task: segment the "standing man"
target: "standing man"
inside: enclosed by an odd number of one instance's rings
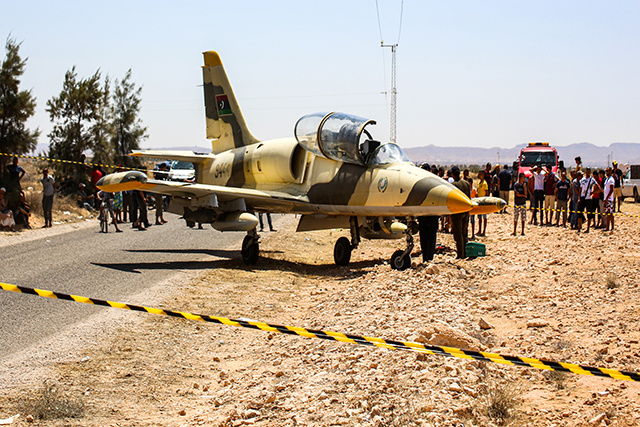
[[[454,239],[456,243],[457,253],[457,258],[462,259],[466,258],[466,252],[465,247],[468,240],[468,234],[469,212],[463,212],[465,213],[453,214],[451,215],[452,223],[452,231]],[[470,197],[470,187],[467,181],[460,179],[460,169],[455,165],[452,169],[452,175],[454,180],[453,185],[460,190],[468,197]]]
[[[14,189],[18,191],[22,190],[21,186],[20,181],[24,176],[26,172],[22,167],[18,165],[18,157],[14,157],[12,160],[12,164],[6,166],[6,170],[8,171],[10,180],[9,185],[11,187],[10,190]]]
[[[544,205],[546,221],[546,225],[552,225],[553,215],[553,211],[555,203],[556,196],[555,195],[555,188],[557,180],[558,180],[555,174],[553,173],[551,164],[546,166],[547,171],[544,180],[544,190],[545,198]]]
[[[6,184],[7,190],[6,198],[7,198],[8,205],[11,210],[15,210],[18,206],[22,189],[20,181],[26,173],[22,167],[18,165],[18,157],[13,157],[12,164],[6,165],[6,170],[8,173],[8,179]]]
[[[622,194],[621,185],[623,182],[623,175],[622,171],[618,167],[617,161],[613,161],[613,168],[612,175],[614,179],[614,203],[613,210],[615,213],[616,205],[617,203],[617,211],[621,213]]]
[[[569,182],[566,175],[566,170],[562,168],[560,180],[556,183],[555,187],[556,205],[556,218],[555,225],[558,226],[559,224],[560,215],[562,214],[563,222],[561,226],[566,227],[569,192],[571,184]]]
[[[45,222],[44,228],[48,228],[52,227],[52,212],[53,202],[55,187],[55,181],[53,176],[49,176],[48,172],[48,168],[43,168],[43,177],[41,181],[43,188],[43,193],[42,205],[44,214],[44,218]]]
[[[571,174],[572,179],[570,187],[571,203],[571,210],[570,221],[571,229],[573,230],[577,229],[578,223],[578,210],[580,199],[581,190],[580,189],[580,182],[582,178],[582,172],[573,170]]]
[[[606,173],[607,178],[604,184],[604,206],[605,220],[604,231],[609,231],[613,232],[614,226],[614,216],[615,184],[615,179],[611,168],[607,168]]]
[[[512,176],[508,169],[508,165],[504,165],[503,169],[502,169],[498,175],[499,181],[499,197],[507,202],[507,205],[509,205],[510,197],[510,187],[512,179]],[[507,213],[506,206],[500,213]]]
[[[527,187],[525,184],[525,177],[524,173],[520,173],[518,177],[518,181],[514,185],[514,230],[512,235],[516,235],[518,219],[520,216],[522,228],[521,235],[526,234],[524,233],[526,218],[526,202],[528,194]]]
[[[579,213],[586,211],[587,215],[587,228],[585,232],[589,233],[591,221],[593,219],[595,224],[595,216],[592,197],[594,188],[597,184],[591,175],[591,169],[586,167],[585,176],[581,181],[581,192],[579,210],[578,208]],[[578,219],[578,232],[581,232],[583,219],[581,215]]]
[[[489,185],[487,181],[487,177],[484,171],[480,171],[478,174],[477,197],[486,197],[490,196],[489,189]],[[485,236],[486,232],[487,220],[487,214],[477,214],[478,220],[478,236]]]
[[[542,169],[540,165],[538,164],[533,172],[531,177],[534,181],[534,207],[533,214],[535,219],[538,208],[540,211],[540,226],[544,225],[544,210],[543,212],[545,196],[544,185],[546,172]],[[534,218],[534,224],[536,223]]]

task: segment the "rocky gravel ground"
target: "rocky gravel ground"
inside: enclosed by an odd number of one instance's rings
[[[296,426],[360,425],[365,426],[640,426],[640,387],[638,383],[345,344],[130,312],[132,321],[109,334],[98,344],[71,353],[66,361],[52,363],[47,378],[3,390],[0,396],[0,417],[21,413],[12,425],[83,426]],[[343,231],[296,233],[293,217],[283,222],[278,232],[263,234],[262,257],[256,268],[247,268],[236,258],[214,271],[206,271],[161,305],[165,308],[391,339],[406,340],[640,372],[640,292],[636,278],[639,270],[640,218],[619,216],[613,235],[596,230],[580,235],[563,228],[528,226],[525,236],[511,237],[513,216],[493,214],[489,217],[488,235],[477,240],[487,245],[487,257],[457,261],[452,250],[445,250],[426,266],[415,256],[413,269],[401,272],[391,270],[387,260],[401,241],[365,241],[354,253],[350,267],[335,267],[332,260],[333,244]],[[39,419],[36,397],[45,395],[49,397],[48,407],[67,406],[78,411],[49,419]],[[446,248],[455,248],[450,234],[439,234],[438,239]],[[636,216],[640,211],[633,203],[623,207]]]

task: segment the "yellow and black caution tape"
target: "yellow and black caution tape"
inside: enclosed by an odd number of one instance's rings
[[[134,168],[122,166],[114,165],[109,165],[98,163],[93,163],[76,161],[70,160],[56,159],[45,157],[39,156],[19,155],[7,153],[0,152],[0,155],[4,156],[15,157],[33,160],[38,160],[50,162],[54,162],[61,163],[82,165],[89,166],[96,166],[100,167],[113,169],[132,170],[138,170],[143,172],[147,172],[147,170],[143,168]]]
[[[569,214],[575,213],[587,215],[590,214],[597,216],[609,216],[607,215],[621,216],[633,218],[640,218],[640,215],[636,215],[625,212],[615,212],[610,214],[608,213],[596,211],[591,212],[586,210],[582,211],[576,211],[568,209],[542,208],[536,208],[528,206],[520,206],[508,205],[504,208],[523,208],[527,210],[534,211],[540,211],[547,212],[545,211],[556,212],[565,212]]]
[[[6,291],[36,295],[41,297],[65,300],[83,303],[174,317],[179,317],[190,320],[209,322],[242,328],[258,329],[263,331],[356,344],[409,351],[434,355],[464,359],[471,359],[507,365],[512,365],[543,370],[567,372],[582,375],[604,377],[622,380],[635,381],[640,381],[640,373],[620,371],[612,369],[592,367],[569,363],[556,362],[532,358],[513,356],[509,356],[480,351],[459,349],[451,347],[426,345],[414,342],[399,341],[319,330],[315,330],[298,327],[269,324],[263,322],[194,314],[186,312],[173,311],[102,300],[50,291],[0,283],[0,287]]]

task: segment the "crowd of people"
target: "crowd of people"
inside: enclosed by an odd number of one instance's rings
[[[149,200],[149,195],[139,190],[135,190],[113,193],[101,191],[97,187],[98,181],[104,176],[104,172],[97,166],[90,166],[85,163],[86,158],[83,154],[81,160],[78,164],[72,176],[63,183],[68,193],[72,193],[76,199],[78,207],[103,215],[108,215],[117,232],[122,231],[118,225],[130,221],[133,228],[144,230],[151,225],[148,218],[148,205],[153,199]],[[0,229],[14,231],[20,228],[30,229],[31,208],[27,202],[26,195],[21,182],[26,172],[19,164],[19,159],[15,156],[5,170],[5,177],[0,188]],[[44,221],[44,228],[49,228],[53,225],[52,213],[54,198],[57,193],[56,181],[45,166],[42,170],[42,177],[38,180],[42,187],[42,206]],[[163,215],[169,200],[161,195],[153,195],[155,202],[155,225],[161,225],[167,222]],[[155,179],[167,179],[168,166],[164,163],[159,166],[155,175]]]
[[[423,164],[422,168],[430,171],[451,183],[469,197],[498,197],[506,201],[508,206],[513,207],[514,226],[512,235],[516,235],[520,225],[520,234],[524,236],[527,216],[531,217],[528,225],[553,226],[569,228],[578,232],[589,232],[592,227],[613,233],[614,225],[614,211],[620,212],[622,200],[621,186],[623,174],[615,161],[610,168],[593,171],[589,168],[583,168],[581,158],[576,156],[576,166],[568,173],[564,166],[557,169],[554,173],[552,165],[534,165],[531,169],[531,176],[527,177],[523,172],[514,176],[508,165],[492,167],[491,163],[487,163],[484,169],[479,171],[475,183],[468,169],[463,170],[460,177],[460,169],[455,166],[448,170],[434,165]],[[478,236],[486,236],[488,214],[472,215],[467,213],[440,217],[439,232],[453,233],[458,258],[465,258],[465,248],[469,239],[473,240]],[[513,206],[510,197],[512,190],[514,194]],[[509,213],[506,208],[498,214]]]

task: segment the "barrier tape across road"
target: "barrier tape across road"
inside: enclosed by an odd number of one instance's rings
[[[19,155],[8,153],[0,152],[1,156],[15,157],[33,160],[39,160],[53,162],[91,166],[96,166],[113,169],[136,170],[147,173],[151,171],[143,168],[135,168],[113,165],[108,165],[96,163],[83,162],[68,160],[55,159],[39,156]],[[530,207],[526,207],[527,210],[537,210],[557,212],[565,211],[568,213],[580,213],[580,212],[562,209],[546,208],[540,208],[538,209]],[[640,218],[640,215],[635,215],[624,212],[616,212],[611,215],[636,218]],[[594,212],[593,215],[608,215],[604,213]],[[507,205],[506,208],[513,208],[516,206]],[[583,212],[586,214],[589,212]]]
[[[49,162],[53,162],[69,164],[73,164],[89,166],[96,166],[113,169],[134,170],[138,170],[143,172],[147,172],[147,170],[143,168],[134,168],[122,166],[114,165],[109,165],[97,163],[82,162],[70,160],[56,159],[45,157],[39,156],[19,155],[8,153],[0,152],[1,156],[15,157],[27,159],[32,160],[40,160]]]
[[[640,381],[639,373],[602,368],[516,356],[509,356],[486,352],[448,347],[427,345],[415,342],[399,341],[320,330],[307,329],[299,327],[268,324],[263,322],[194,314],[186,312],[174,311],[109,301],[14,285],[4,283],[0,283],[0,287],[6,291],[35,295],[46,298],[59,299],[81,303],[129,310],[199,321],[215,323],[242,328],[246,328],[298,336],[392,349],[402,350],[434,355],[464,359],[472,359],[506,365],[512,365],[543,370],[554,371],[632,381]]]

